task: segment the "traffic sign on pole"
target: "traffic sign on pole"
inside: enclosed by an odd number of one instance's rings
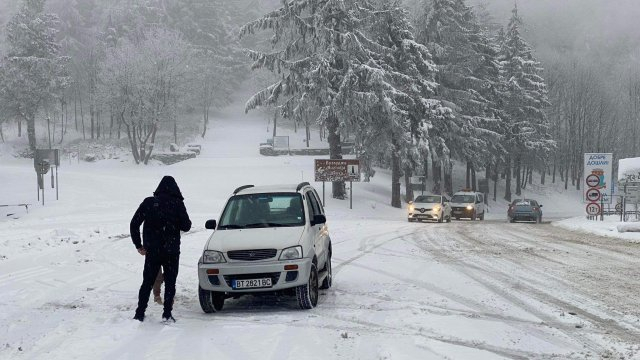
[[[600,191],[596,188],[589,188],[586,193],[587,199],[591,202],[597,202],[600,200],[601,196],[601,195]]]
[[[591,174],[586,177],[586,185],[587,183],[588,187],[593,188],[599,185],[600,181],[599,175]]]
[[[599,215],[601,210],[601,208],[599,204],[597,203],[589,203],[586,207],[586,211],[588,215],[593,216]]]

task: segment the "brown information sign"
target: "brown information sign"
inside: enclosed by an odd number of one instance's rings
[[[359,160],[345,159],[315,159],[315,181],[318,182],[346,181],[353,182],[360,182]]]

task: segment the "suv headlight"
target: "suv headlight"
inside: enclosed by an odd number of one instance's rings
[[[467,205],[466,208],[468,210],[473,210],[474,206],[473,208],[473,205]]]
[[[222,253],[217,251],[209,250],[205,250],[203,253],[203,263],[213,264],[218,263],[225,263],[226,261]]]
[[[283,249],[281,254],[279,260],[286,260],[301,259],[303,254],[301,246],[293,246],[295,247],[291,247]]]
[[[436,205],[433,207],[433,211],[438,212],[441,210],[441,206],[440,205]]]

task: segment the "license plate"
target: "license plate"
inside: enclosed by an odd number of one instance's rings
[[[271,278],[263,278],[261,279],[254,279],[232,280],[232,288],[236,289],[251,288],[256,288],[271,287],[272,283]]]
[[[460,214],[463,212],[461,211],[457,210],[452,212],[455,214]]]

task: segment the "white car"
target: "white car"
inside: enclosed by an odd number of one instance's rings
[[[199,300],[203,312],[212,313],[221,310],[226,298],[248,295],[258,295],[275,292],[296,296],[301,309],[311,309],[317,305],[319,290],[330,288],[332,284],[332,269],[331,265],[332,247],[323,207],[316,190],[305,181],[297,185],[288,185],[256,187],[249,185],[239,187],[228,200],[218,221],[209,219],[204,227],[215,230],[209,238],[198,264],[199,288]]]
[[[484,200],[484,194],[477,192],[463,190],[454,194],[450,200],[452,211],[452,216],[458,220],[461,218],[468,218],[472,220],[484,220],[485,211]]]
[[[433,220],[441,223],[444,221],[451,222],[451,209],[448,198],[443,195],[421,195],[416,197],[415,201],[409,202],[408,213],[408,222],[427,220]]]

